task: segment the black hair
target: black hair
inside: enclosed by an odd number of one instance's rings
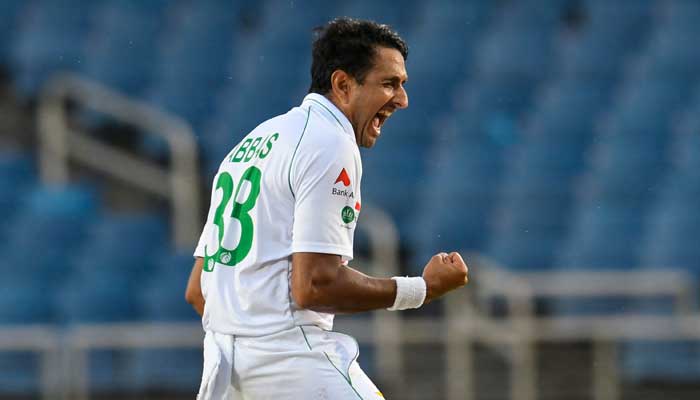
[[[331,90],[331,76],[335,70],[343,70],[355,79],[358,83],[362,84],[367,74],[373,66],[377,46],[397,49],[406,61],[408,54],[408,47],[401,37],[387,25],[381,24],[371,21],[343,17],[332,20],[325,25],[314,29],[316,37],[313,43],[312,53],[311,82],[309,93],[328,94]]]

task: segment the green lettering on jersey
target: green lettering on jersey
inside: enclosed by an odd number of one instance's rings
[[[252,140],[253,139],[249,138],[242,143],[231,160],[233,162],[240,162],[246,154],[246,152],[252,141]]]
[[[264,159],[269,153],[272,149],[272,147],[274,143],[279,137],[279,133],[275,133],[273,134],[267,138],[264,145],[265,147],[259,151],[259,157],[260,159]]]
[[[249,162],[255,155],[255,150],[256,152],[258,146],[262,140],[262,137],[258,137],[253,140],[253,142],[250,146],[244,159],[244,162]]]
[[[241,162],[249,162],[255,158],[264,159],[271,151],[274,143],[279,137],[279,133],[275,133],[268,136],[263,140],[263,137],[249,138],[236,146],[231,152],[228,161],[236,163]],[[262,146],[259,144],[262,142]]]

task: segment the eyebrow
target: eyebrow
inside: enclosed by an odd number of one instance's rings
[[[390,76],[392,77],[383,78],[382,81],[387,82],[385,81],[389,81],[393,83],[400,82],[403,80],[398,76]],[[406,77],[403,81],[403,83],[406,83],[408,81],[408,77]]]

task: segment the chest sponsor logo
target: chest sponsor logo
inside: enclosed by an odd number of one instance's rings
[[[334,184],[336,184],[340,182],[346,187],[350,186],[351,182],[349,177],[345,169],[346,168],[343,168],[337,178]]]
[[[343,168],[334,183],[335,186],[338,186],[339,183],[346,188],[333,187],[331,193],[333,196],[337,196],[342,197],[349,199],[354,199],[354,192],[348,188],[347,187],[351,185],[351,182],[346,170]]]

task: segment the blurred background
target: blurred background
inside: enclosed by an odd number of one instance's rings
[[[692,0],[345,0],[1,0],[0,17],[0,399],[192,399],[201,380],[201,324],[183,297],[194,243],[204,220],[212,178],[223,156],[258,123],[300,104],[309,86],[311,29],[339,15],[366,18],[392,25],[408,43],[409,109],[392,117],[374,149],[363,152],[363,215],[356,238],[359,269],[378,274],[418,274],[434,252],[460,250],[470,255],[471,287],[416,311],[338,318],[337,329],[355,335],[361,343],[360,363],[389,399],[700,399],[700,323],[697,293],[700,261],[700,1]]]

